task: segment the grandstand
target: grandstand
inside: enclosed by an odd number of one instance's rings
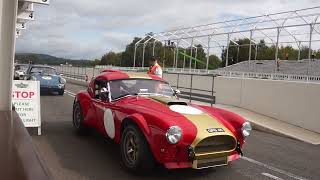
[[[251,61],[245,61],[225,67],[217,69],[220,71],[235,72],[246,72],[267,73],[287,74],[294,75],[301,75],[316,76],[320,76],[320,60],[308,61],[310,60],[301,60],[297,61],[293,60],[284,60],[280,61],[279,71],[274,60],[253,60]]]

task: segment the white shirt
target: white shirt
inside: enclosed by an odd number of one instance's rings
[[[156,68],[155,75],[161,78],[162,78],[162,74],[163,74],[161,67],[157,67],[159,68]]]

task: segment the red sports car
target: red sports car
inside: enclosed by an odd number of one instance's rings
[[[187,103],[178,99],[177,96],[179,92],[172,89],[166,81],[156,76],[136,73],[129,73],[113,70],[106,70],[91,80],[86,91],[82,91],[77,94],[74,101],[73,110],[73,122],[74,126],[79,133],[83,133],[92,128],[97,130],[104,136],[113,140],[121,146],[120,151],[122,161],[125,166],[131,170],[139,170],[153,167],[154,163],[159,163],[170,169],[179,168],[193,168],[198,169],[226,165],[231,161],[238,159],[242,153],[242,147],[245,142],[245,138],[250,135],[251,125],[238,115],[218,108]]]

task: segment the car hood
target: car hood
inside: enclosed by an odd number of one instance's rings
[[[41,74],[34,74],[33,76],[35,77],[37,81],[40,81],[40,85],[56,85],[60,84],[60,77],[59,75],[55,75]]]
[[[129,102],[135,106],[138,106],[145,110],[146,109],[148,109],[158,113],[165,114],[170,117],[177,117],[182,116],[181,114],[171,110],[170,107],[170,105],[179,104],[183,105],[187,105],[187,103],[183,101],[180,101],[174,98],[171,98],[163,96],[150,96],[146,97],[142,96],[143,97],[138,97],[133,101]]]
[[[151,96],[147,97],[141,97],[135,98],[138,100],[131,101],[130,104],[134,105],[135,109],[139,111],[152,111],[150,112],[153,116],[153,118],[157,118],[162,119],[166,121],[171,125],[177,125],[183,128],[185,132],[192,134],[192,130],[196,135],[192,144],[194,146],[204,139],[211,136],[217,136],[222,135],[234,137],[233,130],[226,127],[222,119],[216,117],[209,113],[204,109],[196,105],[191,104],[171,98],[160,96]]]

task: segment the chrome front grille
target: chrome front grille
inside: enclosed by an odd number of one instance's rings
[[[234,138],[234,137],[227,135],[220,135],[218,136],[214,136],[208,137],[204,139],[197,144],[195,148],[195,154],[212,153],[217,152],[232,151],[236,146],[236,141]]]

